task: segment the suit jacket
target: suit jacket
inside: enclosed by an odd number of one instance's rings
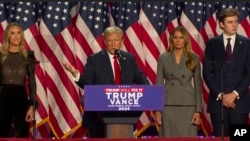
[[[196,111],[201,113],[202,109],[202,103],[201,80],[200,63],[199,58],[197,55],[193,54],[194,57],[197,63],[197,67],[195,71],[196,72],[193,72],[186,67],[186,58],[183,54],[182,56],[179,64],[176,63],[174,54],[172,53],[164,53],[159,56],[158,64],[157,69],[157,76],[156,83],[159,84],[164,84],[165,90],[164,90],[165,95],[164,99],[165,105],[179,105],[183,106],[188,105],[192,105],[196,106]],[[194,86],[192,86],[192,80],[194,80]]]
[[[80,75],[80,80],[76,83],[82,88],[84,88],[84,85],[100,85],[115,84],[113,71],[112,68],[110,60],[108,54],[106,50],[103,50],[99,52],[92,55],[87,58],[87,62],[85,66],[84,72]],[[121,51],[120,52],[123,57],[124,58],[118,58],[121,69],[122,79],[122,84],[150,84],[148,80],[144,74],[140,69],[137,64],[135,58],[135,56],[127,52]],[[97,130],[101,130],[98,126],[97,124],[103,124],[98,120],[100,119],[97,114],[96,112],[85,112],[83,118],[83,126],[89,128],[97,128]],[[119,114],[122,116],[123,114],[125,117],[124,112]],[[118,116],[116,115],[118,114],[114,115],[112,116]]]
[[[81,75],[79,80],[77,83],[80,87],[84,88],[84,85],[100,85],[115,84],[114,81],[114,76],[110,60],[106,50],[103,50],[99,52],[88,57],[87,60],[84,71]],[[136,62],[135,57],[135,56],[127,52],[121,51],[120,51],[122,56],[126,59],[120,58],[118,58],[120,64],[122,76],[122,84],[149,84],[149,82],[144,74],[139,68]]]
[[[223,35],[218,36],[211,39],[206,43],[204,65],[203,72],[203,76],[206,83],[209,89],[209,98],[208,103],[207,112],[214,113],[221,113],[221,101],[216,99],[219,93],[224,92],[225,94],[234,90],[235,90],[239,93],[240,99],[235,101],[237,107],[232,111],[239,113],[246,113],[250,111],[250,97],[249,93],[250,75],[250,40],[236,33],[236,38],[233,52],[231,61],[226,61],[226,54],[225,47],[223,41]]]

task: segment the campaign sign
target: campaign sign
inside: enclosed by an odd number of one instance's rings
[[[163,96],[164,90],[163,85],[85,85],[84,88],[84,95],[83,99],[84,103],[84,110],[87,111],[135,111],[156,110],[163,110],[164,104],[164,100]]]
[[[230,141],[250,141],[250,125],[246,124],[241,124],[243,125],[230,125]]]

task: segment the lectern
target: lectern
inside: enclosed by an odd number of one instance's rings
[[[133,138],[134,125],[136,123],[143,111],[159,110],[163,110],[164,106],[164,90],[163,85],[86,85],[84,88],[84,93],[83,104],[85,111],[97,111],[102,117],[106,125],[106,138]]]

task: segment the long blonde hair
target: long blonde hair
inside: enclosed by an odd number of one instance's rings
[[[185,42],[184,49],[183,47],[183,52],[186,57],[187,58],[186,63],[187,68],[193,72],[194,72],[196,68],[196,64],[197,65],[193,55],[193,53],[191,49],[191,45],[189,36],[188,32],[184,27],[180,26],[178,27],[176,27],[171,33],[169,39],[169,46],[167,50],[167,52],[172,52],[176,49],[175,48],[173,44],[173,40],[175,32],[179,31],[183,35]]]
[[[9,38],[10,33],[10,29],[15,26],[20,28],[21,32],[21,40],[19,44],[19,52],[26,60],[28,55],[28,54],[25,48],[25,44],[24,33],[22,28],[21,25],[15,22],[10,23],[7,27],[6,27],[3,38],[3,43],[0,49],[1,54],[3,55],[3,59],[2,61],[6,59],[9,54],[9,49],[10,45]]]

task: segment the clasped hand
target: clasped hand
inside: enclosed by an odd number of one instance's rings
[[[236,106],[236,104],[234,102],[237,96],[232,92],[230,93],[228,93],[223,95],[223,100],[222,98],[223,102],[222,100],[223,104],[224,107],[225,105],[225,107],[234,109]]]

